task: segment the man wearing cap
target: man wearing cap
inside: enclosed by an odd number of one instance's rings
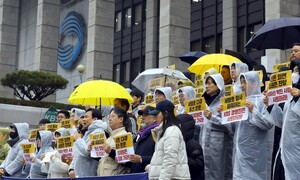
[[[152,137],[151,130],[158,126],[155,115],[150,115],[149,112],[155,109],[151,106],[147,106],[142,110],[138,110],[138,114],[143,116],[142,123],[142,128],[139,133],[135,147],[135,153],[137,154],[130,155],[130,160],[133,164],[132,165],[132,173],[138,173],[145,172],[145,166],[149,164],[150,164],[151,159],[154,152],[155,144],[155,143]]]

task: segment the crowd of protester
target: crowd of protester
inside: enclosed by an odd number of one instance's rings
[[[293,86],[290,90],[293,99],[284,103],[269,105],[268,98],[265,88],[268,78],[264,66],[255,66],[253,70],[263,70],[263,86],[258,73],[248,68],[248,64],[237,62],[223,67],[221,73],[213,69],[204,72],[204,91],[202,95],[206,103],[204,114],[208,121],[203,125],[195,125],[194,117],[186,113],[185,101],[195,99],[196,95],[195,88],[179,82],[176,92],[179,104],[175,106],[172,100],[172,89],[168,87],[157,87],[153,92],[153,104],[147,104],[143,103],[144,93],[137,89],[133,89],[130,93],[134,101],[131,105],[126,99],[116,98],[112,107],[104,105],[100,108],[89,108],[85,110],[74,108],[70,111],[62,110],[58,112],[58,123],[65,119],[71,119],[78,122],[73,129],[60,128],[52,132],[45,128],[50,121],[46,119],[41,119],[35,142],[35,155],[30,163],[25,162],[23,150],[20,144],[29,143],[29,125],[25,123],[14,123],[8,128],[0,128],[0,176],[36,178],[53,178],[68,177],[72,179],[80,177],[99,176],[108,176],[132,173],[140,173],[147,172],[149,179],[157,179],[230,180],[261,180],[280,179],[295,180],[300,177],[300,102],[298,101],[300,94],[299,68],[300,64],[300,44],[295,44],[292,49],[291,64],[289,68],[282,68],[281,70],[292,70],[292,78]],[[221,124],[221,98],[225,96],[225,87],[224,86],[232,83],[234,94],[245,93],[247,98],[246,103],[249,113],[247,120],[225,124]],[[134,145],[134,154],[129,155],[129,161],[125,163],[118,162],[116,158],[116,144],[114,137],[127,134],[131,132]],[[104,132],[107,139],[104,148],[105,153],[104,157],[98,158],[91,157],[91,144],[90,135]],[[74,141],[72,152],[72,157],[62,157],[56,148],[56,142],[52,140],[73,135]],[[47,153],[51,153],[50,162],[44,162],[43,160]]]

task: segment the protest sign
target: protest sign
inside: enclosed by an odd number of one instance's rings
[[[134,154],[133,142],[131,133],[127,133],[127,134],[114,137],[114,139],[116,147],[116,158],[118,162],[119,163],[130,162],[129,155]]]
[[[192,115],[195,121],[196,126],[197,125],[200,124],[204,124],[208,121],[207,120],[204,115],[204,111],[206,108],[206,103],[204,98],[202,97],[200,98],[198,98],[190,100],[183,102],[185,103],[186,113]]]
[[[174,105],[180,104],[179,103],[178,97],[176,92],[177,91],[173,92],[172,97],[172,101]]]
[[[246,106],[246,97],[245,93],[240,93],[242,94],[237,94],[230,96],[221,98],[222,109],[222,124],[232,123],[233,122],[240,121],[248,119],[248,109]]]
[[[203,80],[203,79],[201,75],[197,75],[196,74],[194,83],[196,87],[203,87],[203,83],[204,85]]]
[[[36,140],[38,129],[34,129],[29,131],[29,135],[28,140],[31,142],[36,142]]]
[[[202,87],[197,87],[199,88],[195,88],[196,94],[196,98],[201,98],[204,92],[204,88]]]
[[[292,94],[291,96],[290,91],[292,87],[292,79],[291,70],[287,71],[286,71],[275,73],[273,73],[270,77],[270,81],[268,85],[268,93],[267,91],[268,101],[269,105],[281,103],[289,101],[292,99]]]
[[[234,94],[233,90],[233,86],[231,85],[225,85],[225,96],[232,96]]]
[[[273,66],[274,72],[279,72],[280,68],[283,67],[290,67],[290,62],[286,62],[288,63],[276,64]]]
[[[104,147],[103,147],[106,142],[106,137],[104,132],[100,132],[102,133],[90,134],[91,151],[91,157],[97,158],[98,157],[104,157],[105,154]]]
[[[46,130],[53,132],[60,128],[61,126],[61,124],[59,123],[48,123],[44,126],[46,126],[45,129]]]
[[[149,95],[145,96],[145,104],[149,104],[153,102],[153,95]]]
[[[73,120],[69,119],[65,119],[60,122],[61,123],[61,127],[63,127],[67,129],[72,129],[73,127]]]
[[[26,163],[32,163],[32,158],[35,157],[35,148],[34,143],[24,143],[26,144],[21,144],[22,150],[23,148],[23,153],[24,153],[23,157]]]
[[[72,148],[74,143],[74,139],[73,136],[64,136],[66,137],[61,137],[56,139],[57,145],[57,149],[60,154],[62,157],[62,159],[70,159],[72,156]]]

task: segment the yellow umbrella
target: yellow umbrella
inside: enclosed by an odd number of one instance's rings
[[[73,103],[71,104],[92,105],[98,106],[101,105],[109,105],[109,106],[114,104],[114,99],[116,98],[120,98],[127,99],[132,104],[133,100],[131,96],[125,88],[117,83],[111,81],[103,80],[91,80],[93,81],[88,81],[81,84],[72,92],[68,100],[68,102]]]
[[[241,62],[239,59],[230,55],[224,54],[208,54],[206,55],[205,55],[196,60],[188,69],[191,72],[196,74],[201,75],[207,70],[211,68],[214,68],[218,70],[218,72],[220,72],[222,68],[223,65],[229,65],[233,62]]]

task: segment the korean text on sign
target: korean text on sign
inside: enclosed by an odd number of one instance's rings
[[[289,101],[293,98],[292,97],[290,93],[290,91],[292,87],[292,73],[289,69],[289,71],[285,71],[272,74],[270,78],[270,81],[268,85],[268,91],[267,93],[269,105],[281,103]]]
[[[67,159],[71,157],[72,155],[72,148],[74,143],[74,139],[73,136],[67,136],[59,138],[55,141],[57,141],[57,149],[60,154],[61,154],[62,158],[63,159]]]
[[[114,139],[116,146],[116,157],[118,162],[121,163],[127,162],[130,161],[129,156],[129,155],[134,154],[133,142],[131,133],[127,133],[127,134],[114,137]]]
[[[185,102],[186,113],[190,114],[194,118],[196,126],[198,124],[204,124],[208,121],[207,120],[204,115],[204,111],[206,108],[206,103],[204,98],[202,96],[201,98],[197,98],[192,100],[185,101],[184,104]]]
[[[63,127],[67,129],[72,129],[73,125],[73,121],[70,119],[64,119],[66,120],[62,120],[61,123],[61,127]]]
[[[246,97],[245,93],[240,93],[242,94],[238,94],[231,96],[221,98],[221,102],[223,110],[222,111],[222,124],[232,123],[233,122],[240,121],[248,119],[248,108],[244,105],[246,105]]]
[[[38,129],[32,129],[34,130],[30,130],[29,133],[29,138],[28,138],[30,142],[35,142],[36,140]]]
[[[23,150],[24,154],[23,157],[26,163],[31,163],[32,161],[32,159],[35,155],[35,148],[34,143],[25,143],[27,144],[22,144],[21,146]]]
[[[91,151],[91,157],[104,157],[105,153],[104,149],[104,145],[106,142],[106,137],[104,132],[100,132],[102,133],[90,134]]]

